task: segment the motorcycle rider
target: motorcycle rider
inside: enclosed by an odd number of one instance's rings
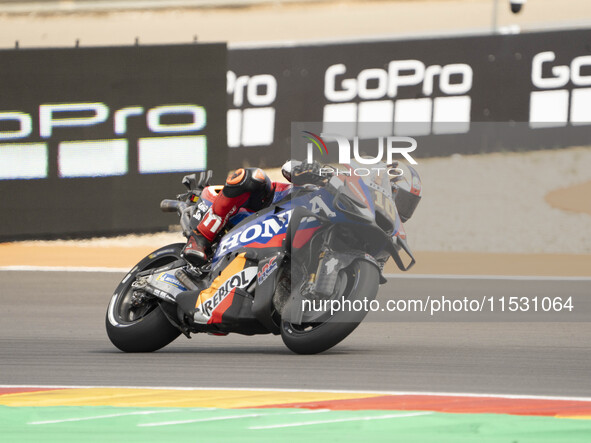
[[[319,185],[327,180],[320,173],[320,165],[316,163],[304,163],[294,160],[289,160],[282,167],[282,174],[291,184],[279,182],[272,182],[264,171],[259,168],[239,168],[228,175],[224,186],[215,199],[213,203],[196,228],[192,231],[182,252],[183,256],[194,266],[200,266],[206,263],[213,243],[226,224],[229,218],[238,212],[241,207],[254,211],[258,211],[270,205],[276,192],[288,191],[294,185],[310,183]]]

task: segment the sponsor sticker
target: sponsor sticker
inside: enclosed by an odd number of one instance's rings
[[[175,287],[176,288],[184,291],[186,289],[178,279],[171,274],[164,272],[166,273],[162,273],[157,277],[157,281],[160,281],[168,284]]]
[[[204,301],[198,306],[194,315],[195,322],[207,324],[213,313],[225,299],[234,289],[238,288],[245,289],[252,281],[257,273],[257,268],[253,266],[244,269],[228,278],[211,297]]]
[[[275,256],[270,259],[269,262],[264,265],[261,270],[257,273],[257,278],[259,286],[260,285],[278,268],[277,257]]]

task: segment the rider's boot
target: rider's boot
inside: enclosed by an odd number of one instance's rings
[[[207,262],[209,251],[211,248],[211,242],[197,230],[192,231],[184,248],[182,254],[190,263],[197,267],[201,266]]]
[[[235,214],[238,210],[249,198],[249,192],[235,197],[227,197],[222,191],[216,198],[214,202],[199,224],[189,237],[188,241],[183,251],[184,257],[192,264],[198,267],[204,264],[208,261],[211,250],[211,246],[231,216]]]

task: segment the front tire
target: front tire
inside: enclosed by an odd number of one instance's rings
[[[131,286],[139,272],[160,267],[179,259],[184,244],[178,243],[169,245],[161,248],[148,255],[135,266],[126,276],[118,286],[115,291],[108,308],[106,318],[106,328],[109,339],[117,348],[125,352],[153,352],[169,344],[180,335],[180,331],[171,324],[155,299],[148,300],[143,306],[131,306],[131,299],[133,291]]]
[[[281,335],[284,343],[292,351],[299,354],[314,354],[322,352],[331,348],[347,337],[367,315],[367,311],[363,310],[357,312],[339,311],[320,324],[308,324],[294,325],[283,317],[281,323]],[[339,272],[346,272],[352,280],[347,286],[346,291],[342,296],[352,302],[365,299],[369,302],[376,298],[379,285],[379,270],[372,264],[363,260],[356,260],[347,268]]]

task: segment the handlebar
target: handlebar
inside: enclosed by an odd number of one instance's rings
[[[187,238],[191,231],[191,217],[190,210],[186,210],[189,206],[187,203],[176,200],[166,199],[161,201],[160,207],[163,212],[176,212],[180,217],[180,222],[183,233]]]
[[[177,212],[179,206],[182,202],[175,200],[170,199],[166,199],[161,201],[160,205],[160,209],[164,212]]]

